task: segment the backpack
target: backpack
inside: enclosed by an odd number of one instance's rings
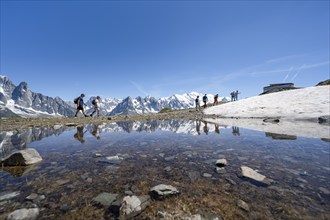
[[[74,104],[78,104],[78,101],[80,97],[78,97],[74,99]]]
[[[93,104],[91,105],[96,105],[96,99],[93,99],[91,103]]]
[[[207,96],[203,96],[203,100],[204,102],[207,101]]]

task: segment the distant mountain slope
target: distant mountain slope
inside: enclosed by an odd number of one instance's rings
[[[66,116],[70,117],[74,116],[75,109],[60,98],[58,97],[54,98],[37,93],[31,91],[28,86],[27,82],[21,82],[17,87],[12,83],[9,78],[4,76],[0,76],[0,118],[15,117],[45,117]]]
[[[195,100],[198,95],[201,103],[203,94],[195,92],[190,93],[186,93],[181,95],[176,94],[171,96],[157,99],[153,97],[149,96],[144,98],[140,97],[135,98],[127,97],[112,110],[109,115],[118,115],[135,114],[139,114],[156,113],[165,108],[178,109],[186,109],[195,107]],[[209,102],[213,102],[213,95],[209,94],[208,95]]]

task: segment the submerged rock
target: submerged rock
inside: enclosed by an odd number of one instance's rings
[[[20,193],[19,191],[15,191],[17,192],[13,192],[4,194],[0,194],[0,201],[7,200],[11,199],[21,194]]]
[[[149,204],[150,196],[146,195],[147,196],[142,196],[138,197],[133,195],[134,196],[125,196],[121,204],[120,211],[120,217],[123,219],[131,219],[138,215],[145,210],[148,205],[149,207]]]
[[[222,168],[220,167],[225,167],[227,164],[227,160],[225,159],[220,159],[216,161],[216,166]]]
[[[267,179],[265,175],[260,174],[251,168],[246,166],[241,166],[241,172],[242,176],[250,179],[262,184],[269,185],[273,182],[273,180],[268,178]]]
[[[225,174],[226,172],[225,168],[223,167],[216,167],[215,170],[218,174]]]
[[[40,162],[42,159],[39,153],[33,148],[29,148],[15,152],[8,156],[3,159],[0,163],[1,164],[5,166],[25,166],[34,164]]]
[[[162,199],[171,196],[176,195],[180,193],[176,188],[170,185],[160,184],[150,189],[150,193],[152,197],[152,198],[157,199]]]
[[[21,209],[16,210],[8,215],[7,220],[32,220],[37,219],[37,218],[39,214],[39,208],[32,208],[28,209],[25,208]]]
[[[45,195],[39,195],[35,193],[31,193],[30,195],[25,198],[25,199],[29,201],[33,201],[35,203],[45,199],[46,198]]]
[[[120,162],[124,159],[122,158],[117,155],[115,156],[110,156],[104,157],[100,159],[99,160],[98,162],[102,163],[113,164],[117,164],[122,163]]]
[[[119,194],[115,194],[103,192],[104,193],[101,193],[96,197],[92,199],[92,203],[99,205],[101,205],[105,207],[110,207],[111,205],[116,199],[118,195]]]
[[[250,211],[250,207],[249,206],[246,202],[242,200],[238,200],[237,202],[237,206],[244,210],[248,212]]]
[[[192,171],[188,173],[188,175],[190,179],[191,182],[193,182],[197,181],[200,177],[200,173],[197,171]]]
[[[207,173],[203,173],[203,177],[207,178],[211,178],[212,176],[212,174]]]

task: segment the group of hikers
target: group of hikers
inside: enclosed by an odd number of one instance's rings
[[[238,90],[234,91],[233,91],[230,93],[231,97],[231,101],[237,101],[238,99],[238,94],[240,94],[238,91]]]
[[[100,104],[101,100],[100,96],[98,96],[92,100],[92,103],[94,110],[89,116],[85,114],[84,106],[86,106],[83,99],[86,96],[82,93],[80,96],[75,99],[74,98],[74,102],[77,106],[75,116],[76,118],[79,111],[81,111],[85,117],[93,117],[93,116],[96,111],[97,115],[98,117],[100,113]]]
[[[236,91],[234,91],[230,93],[231,97],[231,101],[237,101],[238,99],[238,94],[240,94],[237,89]],[[197,96],[195,100],[196,110],[196,111],[200,110],[201,106],[200,105],[199,96]],[[207,94],[205,94],[202,98],[203,103],[204,103],[203,107],[205,108],[207,107],[208,99]],[[215,96],[214,94],[214,99],[213,106],[218,105],[219,101],[218,103],[218,99],[219,97],[217,93]]]
[[[92,100],[92,103],[94,110],[89,116],[85,113],[84,106],[85,105],[83,98],[86,96],[82,93],[80,96],[75,99],[74,98],[74,102],[77,106],[75,116],[76,118],[80,110],[84,116],[87,117],[93,117],[94,113],[97,113],[97,116],[101,115],[100,114],[100,104],[101,100],[100,96],[98,96]],[[238,94],[241,94],[237,91],[239,90],[237,90],[230,93],[231,97],[231,101],[237,101],[238,99]],[[201,107],[200,104],[199,96],[197,96],[195,100],[196,110],[197,111],[199,111]],[[207,94],[205,94],[202,98],[203,103],[204,103],[203,107],[205,108],[207,107],[208,99]],[[214,94],[214,99],[213,106],[218,105],[218,99],[219,97],[217,93],[215,96]]]
[[[208,99],[207,94],[205,94],[202,98],[203,103],[204,103],[203,107],[205,108],[207,107]],[[196,107],[196,111],[200,110],[200,106],[201,108],[200,104],[199,97],[198,95],[195,100]],[[214,97],[214,101],[213,105],[217,105],[218,103],[218,95],[217,93]]]

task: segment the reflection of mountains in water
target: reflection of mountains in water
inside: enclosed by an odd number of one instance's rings
[[[150,120],[148,121],[129,121],[119,122],[108,124],[103,124],[98,126],[100,132],[113,132],[124,131],[129,133],[134,132],[145,132],[149,133],[159,131],[166,131],[176,133],[180,133],[196,135],[206,132],[203,131],[212,132],[216,131],[220,128],[212,124],[206,122],[200,121],[173,120]],[[92,129],[92,125],[88,125],[87,128],[88,130]]]
[[[91,132],[97,127],[99,130],[99,132],[129,132],[147,132],[149,133],[157,131],[167,131],[175,133],[184,133],[188,134],[197,135],[198,134],[199,126],[203,134],[203,128],[207,127],[207,131],[211,132],[215,130],[213,125],[209,123],[198,121],[172,120],[150,120],[148,121],[130,121],[120,122],[98,125],[90,124],[85,126],[85,130],[86,129]],[[68,129],[74,129],[73,127],[69,128],[65,126],[56,126],[52,127],[40,127],[23,129],[18,131],[4,132],[0,132],[0,157],[1,157],[9,153],[14,149],[20,150],[26,148],[29,143],[54,135],[58,136]]]
[[[9,153],[14,149],[18,149],[18,150],[26,148],[29,143],[40,140],[45,137],[48,137],[54,135],[58,136],[59,135],[64,132],[67,128],[63,126],[64,127],[57,128],[53,127],[35,128],[29,128],[18,131],[4,132],[0,132],[0,157],[4,157],[3,156],[8,154]]]

